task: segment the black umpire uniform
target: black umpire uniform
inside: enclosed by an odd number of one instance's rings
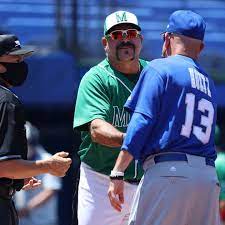
[[[0,81],[0,161],[4,160],[19,159],[19,158],[26,159],[27,155],[27,150],[26,135],[24,127],[25,122],[23,106],[17,97],[8,89]],[[0,178],[0,215],[1,225],[11,225],[18,224],[18,220],[16,212],[12,198],[16,190],[18,191],[22,188],[24,183],[23,180],[15,180],[7,178]]]
[[[8,87],[21,85],[25,81],[28,71],[27,66],[25,62],[11,63],[0,62],[0,64],[6,68],[6,72],[0,74],[0,166],[2,161],[16,159],[27,159],[27,143],[25,129],[25,121],[24,108],[17,96],[10,90],[9,91]],[[0,178],[0,225],[18,225],[18,218],[17,214],[12,198],[15,192],[20,190],[24,184],[24,180],[13,179],[7,178]],[[27,53],[20,45],[17,37],[13,35],[0,35],[0,56],[11,54],[15,54],[22,55]]]

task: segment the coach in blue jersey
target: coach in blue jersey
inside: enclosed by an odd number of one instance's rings
[[[111,204],[116,210],[121,211],[124,200],[123,185],[123,173],[133,158],[142,161],[145,172],[134,199],[129,224],[136,225],[213,225],[219,224],[218,203],[219,189],[214,162],[216,155],[214,141],[214,133],[216,118],[216,107],[214,83],[210,77],[196,61],[204,46],[203,42],[206,25],[202,17],[194,12],[185,10],[175,11],[170,17],[168,26],[163,34],[164,41],[162,53],[165,58],[153,60],[143,71],[137,84],[124,107],[131,112],[132,116],[122,148],[114,168],[110,175],[111,179],[108,194]]]

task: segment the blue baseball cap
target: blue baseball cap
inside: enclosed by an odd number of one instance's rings
[[[166,32],[183,35],[186,36],[203,41],[205,32],[206,24],[203,18],[198,14],[190,10],[179,10],[172,13],[169,19],[169,24],[168,24],[165,32]]]

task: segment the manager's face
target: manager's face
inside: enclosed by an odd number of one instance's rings
[[[132,24],[119,24],[110,29],[109,33],[102,38],[102,42],[107,56],[110,61],[118,62],[122,62],[131,61],[139,58],[142,45],[143,36],[140,33]]]

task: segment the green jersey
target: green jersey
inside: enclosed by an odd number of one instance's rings
[[[119,130],[125,133],[130,119],[130,115],[123,107],[125,103],[136,83],[139,77],[139,74],[131,75],[127,76],[112,68],[107,59],[106,59],[89,70],[84,76],[81,81],[78,92],[75,109],[74,120],[74,128],[81,130],[81,134],[82,142],[78,153],[81,160],[90,166],[94,170],[104,174],[109,175],[114,166],[116,160],[120,151],[120,148],[108,147],[92,142],[88,126],[91,121],[98,118],[106,121],[111,124]],[[132,162],[125,172],[125,179],[133,179],[135,178],[140,179],[143,173],[140,167],[136,162]],[[140,59],[141,71],[145,65],[146,66],[148,62]]]
[[[225,200],[225,152],[220,152],[217,154],[217,158],[215,162],[216,169],[218,178],[220,183],[221,189],[220,196],[220,200]]]

